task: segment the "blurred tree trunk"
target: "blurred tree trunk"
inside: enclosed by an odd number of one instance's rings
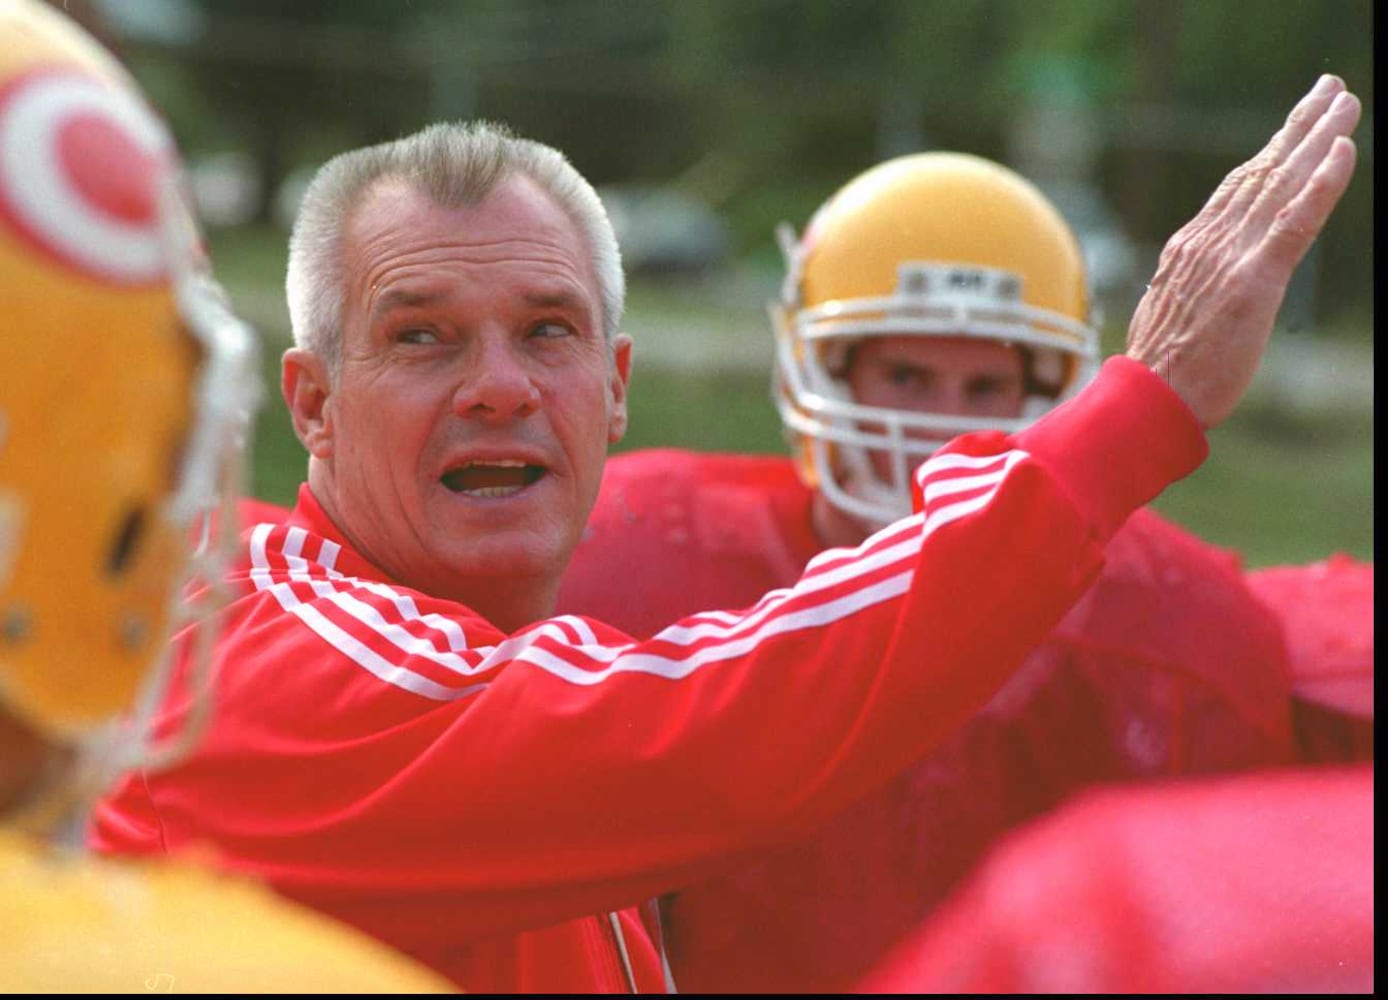
[[[1130,100],[1139,106],[1153,108],[1172,107],[1178,102],[1175,84],[1178,77],[1179,44],[1183,5],[1162,0],[1130,0],[1134,27],[1133,77],[1135,86]],[[1117,200],[1120,214],[1132,232],[1144,240],[1161,239],[1167,213],[1164,209],[1172,191],[1167,179],[1169,168],[1158,151],[1138,142],[1129,144],[1123,152]]]

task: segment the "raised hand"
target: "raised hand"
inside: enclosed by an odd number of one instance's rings
[[[1294,269],[1319,233],[1350,181],[1357,156],[1350,135],[1360,118],[1361,104],[1338,77],[1326,74],[1294,107],[1283,126],[1257,155],[1231,172],[1195,217],[1172,236],[1163,249],[1155,275],[1130,322],[1126,354],[1161,374],[1209,430],[1230,415],[1254,376]]]

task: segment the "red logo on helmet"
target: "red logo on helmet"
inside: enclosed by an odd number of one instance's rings
[[[75,71],[47,69],[25,74],[0,91],[0,218],[31,244],[62,263],[94,277],[123,284],[147,284],[163,280],[167,271],[158,207],[160,189],[172,170],[173,146],[163,126],[137,98],[96,78]]]

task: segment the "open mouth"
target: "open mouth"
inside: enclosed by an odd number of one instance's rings
[[[452,492],[478,498],[493,498],[510,496],[535,483],[546,474],[546,469],[541,466],[528,464],[518,460],[494,460],[471,462],[448,471],[440,478],[441,483]]]

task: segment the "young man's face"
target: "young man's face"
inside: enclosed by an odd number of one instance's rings
[[[932,337],[902,335],[874,337],[863,342],[856,350],[846,377],[854,400],[859,404],[909,412],[977,418],[1015,419],[1021,415],[1024,398],[1024,375],[1021,354],[1014,348],[998,341],[961,337]],[[891,481],[891,460],[885,452],[875,451],[870,454],[878,477]],[[916,437],[929,438],[926,432],[916,432]]]
[[[595,500],[607,447],[626,429],[625,391],[630,341],[605,341],[597,279],[586,243],[569,217],[530,180],[512,176],[476,206],[448,209],[400,182],[386,182],[369,195],[352,220],[346,252],[348,269],[342,368],[324,405],[323,433],[315,457],[327,472],[319,499],[355,547],[394,578],[435,595],[466,599],[470,593],[556,584]]]

